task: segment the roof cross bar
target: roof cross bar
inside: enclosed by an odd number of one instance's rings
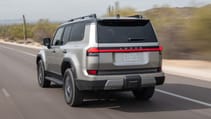
[[[76,18],[75,18],[68,20],[68,22],[72,22],[76,20],[88,18],[95,18],[96,19],[97,18],[96,14],[91,14],[89,15],[80,17]]]
[[[133,15],[131,16],[127,16],[129,17],[133,17],[142,19],[144,17],[141,15]]]

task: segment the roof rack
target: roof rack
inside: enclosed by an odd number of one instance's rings
[[[142,19],[144,17],[141,15],[133,15],[131,16],[127,16],[129,17],[133,17]]]
[[[96,14],[91,14],[89,15],[80,17],[71,19],[66,22],[72,22],[76,20],[88,18],[95,18],[96,20],[97,16]]]

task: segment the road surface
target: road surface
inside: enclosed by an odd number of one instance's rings
[[[67,105],[64,100],[63,90],[58,86],[53,85],[51,88],[40,88],[37,83],[36,74],[35,56],[38,51],[33,49],[10,45],[0,44],[0,119],[155,119],[153,118],[160,119],[211,119],[211,82],[203,81],[174,75],[166,74],[167,79],[165,85],[157,87],[156,91],[151,101],[147,102],[136,101],[130,92],[112,93],[107,94],[106,97],[114,97],[110,100],[98,100],[88,101],[81,107],[74,108]]]

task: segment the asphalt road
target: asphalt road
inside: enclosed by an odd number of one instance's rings
[[[37,50],[15,46],[0,44],[0,119],[155,119],[153,118],[160,119],[211,119],[211,82],[209,82],[168,74],[166,75],[167,79],[165,85],[157,87],[157,89],[151,101],[147,102],[136,101],[130,92],[112,93],[106,94],[106,97],[112,97],[112,99],[87,101],[82,107],[74,108],[70,107],[65,103],[62,89],[55,85],[50,88],[40,88],[37,83],[36,74],[35,58]]]

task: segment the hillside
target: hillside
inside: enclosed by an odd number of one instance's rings
[[[211,13],[211,5],[207,5],[199,8],[194,7],[172,8],[154,8],[140,13],[146,16],[144,17],[150,18],[158,34],[158,38],[160,39],[161,43],[164,47],[165,48],[164,52],[165,58],[180,58],[185,59],[189,58],[190,59],[205,59],[211,60],[211,55],[210,57],[211,50],[209,49],[205,49],[205,47],[211,47],[211,44],[209,38],[211,38],[211,35],[207,32],[203,31],[203,29],[204,28],[204,30],[206,29],[210,32],[211,32],[211,28],[206,28],[207,26],[211,25],[210,20],[211,22],[211,16],[209,12],[210,11]],[[202,25],[204,24],[198,24],[198,22],[201,22],[205,24],[205,26]],[[204,10],[203,14],[200,13],[201,10]],[[200,34],[196,35],[194,32],[198,32]],[[201,39],[201,41],[194,39],[196,38]],[[199,26],[203,27],[199,30]],[[196,19],[199,21],[195,23]],[[199,35],[207,36],[203,37]],[[195,29],[195,30],[193,33],[193,29]]]

